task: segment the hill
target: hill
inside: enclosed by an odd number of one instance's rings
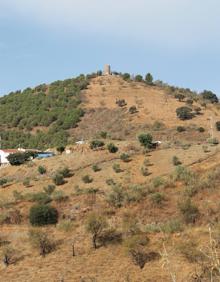
[[[75,109],[82,109],[84,115],[70,128],[59,128],[68,134],[67,152],[44,160],[32,160],[23,165],[0,168],[0,184],[1,188],[0,201],[0,247],[2,264],[0,268],[1,281],[17,282],[26,281],[120,282],[157,282],[180,281],[188,282],[203,281],[219,281],[220,275],[219,256],[220,252],[219,239],[219,191],[220,147],[217,141],[220,137],[215,123],[219,120],[219,104],[207,98],[207,91],[200,96],[190,90],[169,86],[160,82],[150,85],[143,81],[127,80],[126,75],[89,77],[89,83],[78,92],[80,102]],[[45,209],[45,205],[54,207],[58,212],[58,220],[57,224],[34,227],[30,221],[30,208],[42,204],[40,210]],[[154,141],[160,141],[158,147],[154,147],[152,141],[145,147],[139,142],[141,133],[150,134]],[[36,137],[38,128],[47,134],[57,121],[49,124],[49,130],[43,125],[33,126],[29,133]],[[176,109],[184,107],[191,109],[182,119],[177,116]],[[74,140],[85,138],[85,144],[75,144]],[[5,131],[11,130],[8,123],[1,123]],[[93,141],[104,146],[97,148],[91,147]],[[19,128],[23,135],[27,129]],[[44,218],[43,212],[36,220]],[[49,94],[47,85],[45,96]],[[52,217],[47,213],[46,220]],[[98,247],[94,249],[94,240]],[[35,91],[31,95],[37,95]]]

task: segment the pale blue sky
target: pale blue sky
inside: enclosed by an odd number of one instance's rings
[[[220,69],[220,0],[94,0],[0,0],[0,95],[5,94],[10,91],[70,77],[83,73],[89,73],[101,69],[105,63],[111,64],[113,69],[118,71],[144,74],[150,71],[156,79],[160,79],[171,84],[190,88],[199,91],[209,89],[220,95],[220,83],[219,79]]]

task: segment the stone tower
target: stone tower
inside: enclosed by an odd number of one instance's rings
[[[111,75],[111,69],[110,65],[105,65],[104,68],[103,75]]]

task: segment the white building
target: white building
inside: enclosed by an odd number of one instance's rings
[[[0,149],[0,165],[8,165],[9,163],[8,159],[6,158],[11,154],[13,154],[18,152],[18,150],[14,149]]]

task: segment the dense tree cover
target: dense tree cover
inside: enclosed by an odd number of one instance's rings
[[[50,146],[57,146],[66,145],[68,135],[67,130],[76,126],[83,114],[83,112],[80,108],[80,92],[88,86],[88,80],[85,76],[81,75],[79,77],[62,81],[57,81],[52,83],[48,86],[44,84],[38,86],[33,89],[29,88],[25,89],[23,92],[19,91],[13,92],[6,96],[0,98],[0,128],[4,129],[1,133],[4,148],[21,146],[26,147],[42,148]],[[35,135],[29,133],[34,127],[49,127],[49,131],[45,132],[38,131]]]

